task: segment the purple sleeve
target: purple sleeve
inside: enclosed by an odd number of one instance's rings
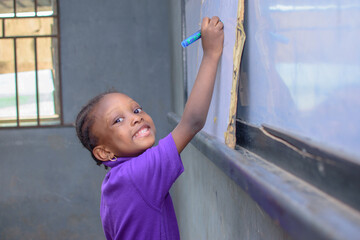
[[[168,136],[160,140],[157,146],[149,149],[138,157],[131,160],[129,171],[130,177],[134,185],[145,200],[150,204],[158,208],[160,208],[172,185],[184,170],[182,162],[171,134],[168,135]]]

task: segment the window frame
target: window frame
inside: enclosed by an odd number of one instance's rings
[[[19,128],[31,128],[54,127],[64,126],[63,109],[61,70],[60,26],[59,15],[60,17],[59,0],[56,0],[55,6],[56,12],[54,11],[52,15],[38,15],[38,1],[34,0],[34,16],[17,16],[16,0],[13,0],[13,12],[14,16],[0,17],[2,29],[0,40],[3,39],[12,39],[14,48],[14,66],[15,84],[16,118],[12,119],[1,120],[3,124],[16,122],[16,126],[13,125],[9,126],[1,126],[0,129]],[[18,82],[17,59],[17,52],[16,45],[17,39],[33,39],[34,43],[34,51],[35,79],[36,113],[36,117],[32,118],[20,118],[19,109],[19,93]],[[55,112],[54,116],[47,116],[41,117],[40,114],[39,92],[38,71],[38,67],[37,38],[50,38],[57,40],[56,47],[57,54],[54,65],[56,73],[54,77],[57,81],[54,81],[54,108]],[[56,25],[57,30],[56,34],[16,36],[6,36],[5,20],[10,19],[38,19],[40,18],[52,18]],[[21,122],[30,122],[36,124],[26,125],[21,125]],[[53,121],[56,123],[49,123],[49,121]]]

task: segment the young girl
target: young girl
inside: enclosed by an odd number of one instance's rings
[[[183,166],[179,155],[195,135],[204,126],[212,95],[218,62],[222,53],[224,36],[222,23],[217,16],[210,19],[206,17],[202,22],[201,29],[203,53],[203,57],[197,77],[180,122],[168,136],[159,141],[158,145],[154,148],[156,130],[151,117],[143,111],[139,104],[126,95],[119,93],[105,93],[94,98],[81,110],[77,117],[76,124],[77,135],[82,143],[91,153],[98,165],[103,164],[111,169],[106,175],[101,188],[102,193],[101,200],[100,213],[104,231],[107,239],[137,239],[141,240],[180,239],[175,213],[169,191],[173,183],[183,171]]]

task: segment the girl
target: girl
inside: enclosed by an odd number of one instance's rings
[[[106,175],[101,188],[102,193],[101,200],[100,213],[104,231],[107,239],[150,239],[154,240],[165,239],[180,239],[175,213],[169,191],[173,183],[183,171],[183,166],[179,155],[195,135],[204,126],[212,95],[218,62],[222,53],[224,36],[223,29],[223,24],[218,17],[209,18],[205,17],[202,22],[201,28],[203,56],[197,77],[180,122],[168,136],[159,141],[158,145],[154,148],[156,129],[150,116],[142,110],[139,104],[125,94],[117,93],[105,93],[94,98],[81,110],[77,117],[76,124],[77,135],[82,143],[91,153],[98,165],[103,164],[111,169]]]

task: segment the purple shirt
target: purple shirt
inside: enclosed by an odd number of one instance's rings
[[[135,240],[167,240],[180,239],[175,213],[169,191],[173,183],[184,170],[183,166],[174,141],[170,133],[168,136],[160,140],[157,146],[148,149],[142,154],[136,157],[128,158],[119,158],[114,162],[108,161],[103,164],[112,168],[106,175],[101,188],[102,194],[101,198],[100,213],[104,231],[107,239]]]

